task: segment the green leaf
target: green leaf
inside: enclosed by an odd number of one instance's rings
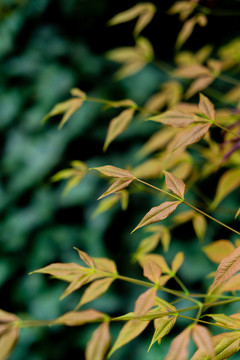
[[[207,314],[203,316],[207,316],[213,318],[216,322],[217,325],[221,325],[227,327],[227,328],[232,330],[234,329],[239,330],[240,328],[240,320],[226,315],[224,314]]]
[[[165,202],[160,205],[156,207],[154,207],[145,215],[141,221],[137,226],[132,232],[132,233],[138,229],[144,226],[160,221],[168,217],[177,207],[181,202],[177,201],[168,202],[170,201],[166,202]]]
[[[164,336],[168,334],[175,324],[177,317],[178,316],[173,316],[175,317],[164,317],[160,319],[158,319],[158,326],[154,334],[149,347],[148,350],[149,351],[154,343],[157,341],[161,340]]]

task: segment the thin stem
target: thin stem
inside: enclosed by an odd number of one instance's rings
[[[216,219],[210,215],[197,208],[185,201],[182,202],[196,211],[200,213],[206,217],[207,217],[212,220],[224,227],[233,232],[239,235],[240,235],[240,232],[239,232],[236,230],[232,228],[227,225]]]
[[[54,320],[18,320],[17,323],[18,327],[23,328],[28,327],[41,327],[52,326],[54,322]]]
[[[142,180],[138,178],[136,178],[134,179],[141,183],[156,190],[161,192],[165,194],[166,195],[171,196],[171,197],[176,199],[180,201],[181,199],[178,197],[164,190],[157,187]]]
[[[238,138],[240,138],[240,135],[237,133],[236,133],[229,129],[223,126],[217,122],[214,121],[213,125],[214,125],[231,134]]]
[[[206,321],[199,319],[198,318],[198,322],[205,324],[206,324],[218,327],[225,329],[228,329],[229,331],[229,328],[221,325],[219,324],[217,324]],[[178,316],[182,318],[187,318],[185,319],[191,320],[195,322],[196,319],[191,317],[186,316],[179,314]]]
[[[189,296],[190,292],[189,291],[179,278],[176,276],[176,275],[175,273],[173,277],[175,280],[183,290],[186,295]]]

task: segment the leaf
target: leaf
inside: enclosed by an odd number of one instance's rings
[[[156,283],[158,283],[159,279],[161,275],[161,270],[159,266],[155,262],[150,260],[145,263],[143,268],[144,272],[144,276],[148,278],[151,282]]]
[[[172,269],[172,270],[175,274],[181,266],[184,260],[184,253],[182,252],[178,252],[173,260],[171,265]]]
[[[154,250],[157,246],[160,240],[160,236],[162,236],[158,233],[143,239],[140,243],[138,247],[134,256],[135,259],[136,257],[136,260],[142,256],[140,255],[146,254]]]
[[[185,43],[192,33],[196,24],[197,24],[197,20],[196,17],[192,17],[192,18],[186,21],[183,26],[179,33],[177,38],[175,47],[179,50],[181,46]]]
[[[139,17],[135,27],[134,32],[135,37],[144,29],[151,20],[156,10],[156,7],[151,3],[140,3],[131,8],[116,15],[109,21],[109,25],[115,25],[133,20],[134,18]]]
[[[120,197],[119,195],[121,194],[116,194],[108,198],[101,200],[99,204],[93,213],[92,216],[94,218],[103,213],[109,210],[115,206],[119,201]]]
[[[191,329],[187,328],[183,331],[172,341],[169,352],[164,360],[187,360],[188,352],[188,347],[190,339],[190,330]]]
[[[168,172],[164,170],[165,180],[167,186],[169,190],[170,190],[181,198],[184,199],[185,185],[183,181],[175,176],[175,175]]]
[[[149,261],[150,260],[154,261],[157,265],[158,264],[161,269],[163,273],[169,274],[171,271],[164,258],[162,255],[155,254],[151,254],[147,256],[147,260]]]
[[[240,274],[237,274],[233,276],[227,281],[222,285],[221,289],[223,292],[230,291],[236,291],[240,290]]]
[[[116,274],[117,273],[117,269],[116,265],[114,261],[107,258],[94,258],[94,262],[96,266],[97,269],[101,271],[105,271],[107,272]]]
[[[112,119],[109,125],[107,134],[103,149],[104,149],[105,152],[111,142],[120,134],[127,128],[134,114],[135,110],[136,109],[131,108],[123,111],[116,117]]]
[[[200,349],[205,353],[209,355],[214,358],[214,348],[211,334],[208,329],[204,326],[198,324],[194,326],[193,330],[193,334],[192,334],[194,342],[195,342],[196,346]]]
[[[86,270],[87,269],[75,263],[54,263],[45,267],[34,271],[29,274],[39,273],[46,274],[54,276],[61,276],[76,275],[80,276],[83,270],[85,272]]]
[[[186,113],[185,113],[178,111],[169,110],[159,115],[154,116],[149,118],[148,120],[150,120],[174,127],[179,128],[185,127],[193,123],[194,119],[193,115]]]
[[[127,170],[126,170],[109,165],[108,165],[100,167],[94,168],[92,168],[102,173],[107,176],[119,178],[134,178],[134,176]]]
[[[203,137],[208,131],[211,125],[212,124],[199,124],[189,129],[187,129],[180,132],[173,140],[168,146],[168,152],[172,152],[182,150],[189,145],[193,144],[201,140]]]
[[[240,329],[240,320],[226,315],[224,314],[207,314],[203,316],[207,316],[213,318],[216,322],[217,325],[221,325],[226,327],[230,329],[236,329],[236,330]]]
[[[132,232],[132,233],[138,229],[144,226],[160,221],[168,217],[177,207],[180,203],[179,201],[167,201],[156,207],[154,207],[145,215],[141,221],[137,226]]]
[[[84,101],[84,99],[77,99],[75,98],[71,100],[70,99],[71,103],[69,107],[65,113],[58,127],[58,128],[62,128],[64,124],[65,124],[72,114],[76,112],[82,105]]]
[[[240,206],[239,208],[235,215],[235,220],[240,214]]]
[[[195,79],[204,76],[210,75],[211,73],[208,68],[202,65],[198,64],[193,64],[186,66],[182,66],[179,68],[173,71],[172,74],[174,76],[190,79]]]
[[[214,106],[210,100],[205,96],[202,94],[200,94],[199,108],[202,113],[209,119],[214,120],[215,118],[215,111]]]
[[[205,218],[202,214],[196,213],[195,213],[192,219],[194,229],[197,236],[200,242],[202,242],[206,231],[207,226],[207,222]]]
[[[213,337],[212,340],[214,345],[215,355],[217,360],[225,360],[229,358],[233,355],[239,350],[240,344],[240,333],[235,331],[233,332],[229,332],[220,334]],[[211,360],[211,357],[207,355],[200,348],[193,356],[190,360]]]
[[[207,75],[198,78],[192,82],[185,95],[185,98],[188,99],[195,94],[203,90],[209,86],[215,79],[216,78],[212,75]]]
[[[55,105],[51,111],[42,119],[43,123],[45,122],[51,117],[61,114],[65,112],[70,108],[72,103],[72,99],[70,99]]]
[[[105,314],[93,309],[86,309],[88,310],[78,311],[70,311],[59,317],[54,321],[54,324],[61,324],[69,326],[78,326],[93,322],[97,320],[101,320],[104,318]]]
[[[9,356],[15,347],[19,337],[19,329],[17,328],[13,328],[0,336],[0,360],[7,360]]]
[[[62,295],[61,294],[60,300],[62,300],[67,296],[79,289],[86,284],[96,279],[96,274],[91,274],[87,273],[89,274],[84,274],[78,277],[76,277],[71,281],[69,285],[65,290]],[[97,279],[99,276],[100,275],[97,275]]]
[[[104,360],[105,358],[106,353],[110,345],[111,341],[111,337],[109,329],[109,324],[108,322],[104,322],[94,331],[90,340],[87,345],[85,353],[85,359],[88,360]]]
[[[77,250],[79,256],[82,261],[91,268],[94,268],[95,267],[94,263],[93,258],[83,251],[78,249],[75,247],[73,248],[76,250]]]
[[[166,335],[169,333],[175,324],[177,317],[178,316],[173,316],[175,317],[164,317],[160,319],[159,320],[158,324],[158,328],[156,329],[152,339],[149,347],[148,350],[149,351],[154,343],[157,341],[160,343],[159,341]]]
[[[214,242],[206,246],[202,249],[205,254],[209,259],[215,263],[219,263],[235,249],[234,245],[228,240],[217,240],[219,241],[214,241]]]
[[[171,304],[164,300],[158,297],[156,297],[155,300],[155,302],[161,310],[166,312],[167,311],[173,312],[175,311],[177,312],[176,308]],[[157,318],[156,320],[158,320]]]
[[[108,189],[108,190],[101,195],[98,199],[99,200],[106,196],[114,193],[119,192],[123,190],[129,186],[133,180],[133,178],[123,178],[116,180]]]
[[[215,278],[210,290],[210,293],[218,286],[228,279],[238,271],[240,270],[240,247],[239,247],[234,250],[226,257],[221,261],[218,267]]]
[[[86,97],[86,93],[81,90],[78,88],[72,88],[70,91],[71,95],[74,96],[79,97],[85,99]]]
[[[211,210],[215,209],[222,200],[233,191],[240,186],[240,168],[234,168],[236,169],[231,169],[225,172],[221,177],[218,183],[215,197],[211,205]]]
[[[143,315],[151,309],[154,304],[155,299],[156,295],[156,290],[155,288],[151,288],[140,295],[136,301],[134,311],[134,316],[141,316]]]
[[[106,278],[98,280],[97,280],[92,283],[85,291],[79,303],[78,308],[84,304],[85,304],[99,297],[106,292],[114,280],[113,278]]]
[[[135,319],[127,322],[122,328],[113,346],[108,355],[109,358],[116,350],[129,342],[135,338],[146,328],[149,323],[149,321],[144,321]]]

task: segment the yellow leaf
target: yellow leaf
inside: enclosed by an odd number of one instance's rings
[[[160,343],[161,339],[171,331],[171,330],[175,324],[177,317],[178,316],[173,316],[175,317],[166,317],[160,318],[158,322],[158,326],[154,333],[154,334],[149,347],[148,350],[149,351],[154,343],[157,341]]]
[[[158,264],[161,269],[163,273],[169,274],[170,272],[171,271],[164,258],[162,255],[154,254],[150,254],[147,256],[147,260],[151,260],[155,262],[157,264]]]
[[[105,314],[100,312],[93,309],[86,309],[88,310],[78,311],[70,311],[59,317],[54,321],[54,323],[59,324],[61,324],[69,326],[79,326],[88,323],[98,320],[100,320],[104,318]]]
[[[45,267],[34,271],[29,274],[38,273],[46,274],[54,276],[61,276],[76,275],[80,276],[83,272],[86,273],[86,268],[83,267],[75,263],[54,263]]]
[[[85,291],[77,307],[78,308],[84,304],[85,304],[99,297],[106,292],[114,280],[113,278],[106,278],[98,280],[95,281],[91,284],[89,286]]]
[[[191,329],[187,328],[183,331],[172,341],[169,352],[164,360],[185,360],[187,359],[188,351],[188,347],[190,339],[190,330]]]
[[[221,177],[218,183],[215,197],[211,205],[211,209],[215,209],[222,200],[233,191],[240,186],[240,168],[234,168],[225,172]]]
[[[240,247],[239,247],[234,250],[227,256],[221,261],[218,267],[215,278],[210,290],[210,293],[218,286],[228,279],[238,271],[240,270]]]
[[[6,332],[0,336],[0,360],[7,360],[9,356],[15,347],[19,337],[19,329],[15,328],[12,328],[12,329]]]
[[[228,240],[217,240],[219,241],[214,241],[214,242],[206,246],[202,249],[205,254],[209,259],[215,263],[219,263],[235,249],[234,245]]]
[[[101,271],[104,271],[112,273],[117,273],[117,269],[116,265],[114,261],[107,258],[94,258],[94,262],[95,264],[97,269]]]
[[[85,263],[87,265],[91,268],[94,268],[95,267],[94,262],[92,257],[91,257],[85,252],[74,247],[75,250],[77,250],[79,256]]]
[[[168,188],[170,190],[181,198],[184,199],[184,195],[185,189],[186,186],[182,180],[178,178],[173,174],[170,173],[166,171],[164,171],[165,177],[165,181]]]
[[[108,130],[106,139],[104,145],[104,151],[108,148],[109,144],[120,134],[127,128],[134,114],[135,110],[131,108],[123,111],[118,116],[111,120]]]
[[[229,291],[239,291],[240,289],[240,274],[237,274],[233,276],[221,286],[221,290],[224,292]]]
[[[189,129],[187,129],[182,131],[174,138],[172,142],[169,143],[167,151],[170,152],[178,151],[182,150],[189,145],[193,144],[201,140],[203,137],[208,131],[211,125],[212,124],[199,124]]]
[[[85,359],[88,360],[104,360],[105,358],[106,353],[110,345],[111,341],[111,337],[109,329],[109,323],[105,322],[104,322],[94,331],[90,340],[87,345],[85,353]]]
[[[193,331],[193,339],[197,347],[202,350],[202,351],[208,355],[209,355],[214,358],[214,352],[215,354],[213,343],[211,334],[208,329],[204,326],[198,324],[194,326]]]
[[[211,75],[211,73],[208,68],[202,65],[198,64],[192,64],[194,65],[182,66],[172,72],[173,76],[175,76],[190,79],[195,79],[204,76]]]
[[[84,99],[77,99],[75,98],[69,101],[71,102],[69,107],[65,113],[58,127],[61,128],[65,124],[72,114],[76,112],[82,105],[84,101]]]
[[[176,273],[181,266],[184,260],[184,253],[182,252],[178,252],[172,262],[171,267],[173,272]]]
[[[94,168],[92,168],[102,173],[107,176],[119,178],[134,178],[134,176],[127,170],[126,170],[109,165],[108,165],[100,167]]]
[[[194,229],[197,236],[200,242],[202,242],[206,231],[207,226],[207,222],[204,216],[198,213],[197,214],[195,213],[192,220]]]
[[[200,94],[199,108],[202,113],[209,119],[214,120],[215,116],[215,112],[214,105],[212,103],[207,97],[202,94]]]
[[[237,218],[240,214],[240,206],[238,210],[236,213],[235,218]]]
[[[113,207],[114,207],[115,204],[117,204],[117,201],[118,203],[120,198],[119,193],[108,198],[101,200],[99,204],[95,210],[92,215],[93,217],[94,218],[106,211],[107,211]]]
[[[101,195],[98,199],[98,200],[101,199],[106,196],[114,193],[119,192],[123,190],[129,186],[133,180],[133,178],[123,178],[116,180],[108,189],[108,190]]]
[[[160,221],[168,217],[177,207],[180,203],[179,201],[167,201],[156,207],[153,207],[143,218],[137,226],[132,232],[132,233],[138,229],[144,226]]]
[[[186,21],[183,26],[179,33],[177,38],[175,47],[178,49],[185,43],[192,33],[194,28],[197,23],[197,21],[196,17],[192,17],[192,18]]]

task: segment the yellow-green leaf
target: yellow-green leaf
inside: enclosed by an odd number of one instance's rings
[[[197,24],[197,20],[196,17],[193,17],[191,18],[185,22],[182,28],[178,34],[177,40],[176,41],[176,45],[175,45],[177,49],[181,49],[179,48],[185,43],[192,33],[196,24]]]
[[[207,97],[202,94],[200,94],[199,108],[202,113],[209,119],[214,120],[215,116],[215,112],[214,105],[212,103]]]
[[[127,128],[134,114],[135,110],[131,108],[130,108],[121,112],[118,116],[111,120],[104,145],[104,151],[108,148],[109,144],[120,134]]]
[[[239,291],[240,289],[240,274],[237,274],[233,276],[227,281],[222,285],[221,289],[223,292],[230,291]]]
[[[197,213],[195,213],[192,220],[194,229],[197,236],[200,242],[202,242],[206,231],[207,226],[207,222],[205,217],[201,214]]]
[[[211,125],[212,124],[198,124],[196,125],[190,129],[186,129],[180,132],[173,140],[168,146],[168,152],[173,152],[178,150],[182,150],[189,145],[193,144],[201,140],[203,137],[208,131]]]
[[[188,347],[190,339],[190,333],[191,333],[189,328],[187,328],[183,331],[172,341],[169,352],[164,360],[186,360],[188,355]]]
[[[196,79],[196,78],[208,75],[212,74],[211,73],[208,68],[202,65],[198,64],[191,64],[187,66],[182,66],[172,72],[172,75],[175,76],[190,79]]]
[[[60,300],[62,300],[69,295],[75,291],[79,289],[86,284],[96,279],[96,274],[91,274],[87,273],[77,277],[77,276],[74,277],[68,286],[63,293],[60,298]],[[99,277],[98,275],[97,277]]]
[[[84,304],[85,304],[99,297],[106,292],[114,280],[113,278],[106,278],[98,280],[95,281],[91,284],[89,286],[85,291],[79,303],[78,308]]]
[[[212,261],[216,263],[219,263],[235,249],[234,245],[228,240],[217,240],[219,241],[214,241],[214,242],[206,246],[202,249],[206,256]]]
[[[114,205],[118,203],[120,199],[119,193],[114,195],[108,198],[101,200],[99,204],[95,210],[92,215],[93,217],[94,218],[103,213],[106,211],[107,211],[114,207]]]
[[[184,253],[182,252],[178,252],[173,260],[171,265],[172,269],[172,270],[175,274],[181,266],[184,260]]]
[[[193,339],[197,347],[207,354],[214,358],[214,348],[211,334],[208,329],[204,326],[197,324],[196,324],[193,329],[193,335],[192,333]]]
[[[221,177],[218,183],[215,197],[211,205],[211,209],[215,209],[222,200],[233,191],[240,186],[240,168],[234,168],[236,169],[231,169],[225,172]]]
[[[151,224],[162,220],[168,217],[177,207],[180,203],[179,201],[167,201],[169,202],[165,202],[160,205],[156,207],[154,207],[145,215],[141,221],[137,226],[132,232],[133,232],[142,227]]]
[[[9,356],[15,347],[19,337],[19,329],[17,328],[13,328],[8,331],[4,333],[0,336],[0,360],[7,360]]]
[[[94,331],[90,340],[87,345],[85,353],[85,359],[88,360],[104,360],[105,358],[106,353],[110,345],[111,341],[111,337],[109,329],[109,324],[108,322],[104,322]]]
[[[149,351],[154,343],[157,341],[160,343],[161,339],[166,335],[168,334],[175,324],[177,317],[178,316],[173,316],[175,317],[164,317],[159,319],[158,322],[158,326],[154,333],[154,334],[149,347],[148,350]]]
[[[93,258],[91,257],[85,252],[76,248],[73,249],[77,250],[79,256],[85,263],[87,265],[91,268],[94,268],[95,267]]]
[[[69,326],[79,326],[88,323],[103,319],[105,315],[105,314],[93,309],[86,309],[88,310],[78,311],[70,311],[59,317],[54,321],[54,323],[59,324],[61,324]]]
[[[226,257],[221,261],[218,267],[215,278],[210,290],[210,293],[218,286],[228,279],[238,271],[240,270],[240,247],[239,247],[234,250]]]
[[[173,174],[170,173],[166,171],[164,171],[165,177],[165,181],[168,188],[170,190],[181,198],[183,199],[184,198],[185,186],[184,182]]]
[[[240,214],[240,206],[237,212],[236,211],[235,218],[237,218]]]
[[[159,115],[153,116],[148,119],[157,122],[174,127],[179,128],[186,127],[194,122],[194,118],[192,114],[185,113],[178,111],[169,110]]]
[[[129,186],[133,180],[133,178],[123,178],[116,180],[108,189],[108,190],[101,195],[98,199],[98,200],[101,199],[106,196],[114,193],[119,192],[123,190]]]
[[[170,272],[171,271],[164,258],[162,255],[154,254],[150,254],[147,256],[147,260],[151,260],[158,264],[161,269],[163,273],[169,274]]]
[[[109,165],[105,165],[105,166],[94,168],[96,170],[102,173],[107,176],[111,177],[122,178],[133,178],[134,176],[127,170],[126,170],[116,167]]]
[[[236,329],[236,330],[240,329],[240,320],[226,315],[224,314],[207,314],[204,316],[207,316],[213,318],[216,322],[216,324],[224,326],[230,329]]]

